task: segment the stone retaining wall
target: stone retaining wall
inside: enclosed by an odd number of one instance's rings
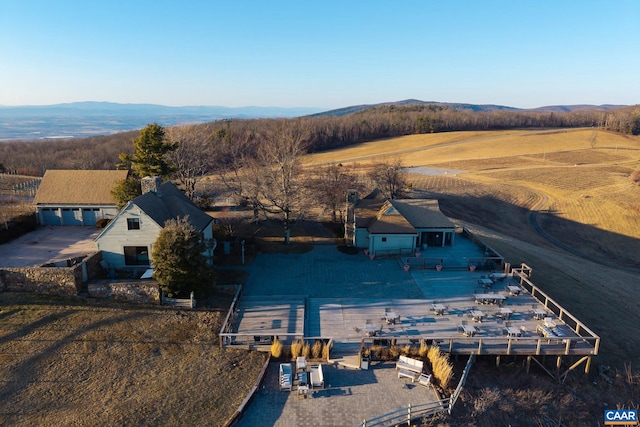
[[[95,281],[88,284],[88,292],[90,297],[99,298],[109,298],[118,301],[148,304],[160,304],[160,294],[158,282],[154,280],[145,280],[143,281]]]
[[[66,296],[76,296],[78,293],[82,284],[82,272],[81,265],[77,265],[72,267],[46,267],[6,268],[0,270],[0,291],[15,292],[29,292],[49,295]]]

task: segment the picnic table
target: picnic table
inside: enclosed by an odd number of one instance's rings
[[[476,303],[487,304],[502,304],[506,297],[504,295],[496,293],[484,293],[482,294],[475,294],[474,297]]]
[[[370,323],[366,323],[364,327],[365,335],[371,337],[376,336],[378,329],[375,324]]]
[[[470,337],[474,336],[477,331],[476,327],[472,325],[461,324],[460,327],[464,336]]]
[[[446,309],[446,307],[444,304],[438,303],[434,303],[433,305],[432,303],[432,308],[436,315],[442,315]]]
[[[521,293],[522,289],[518,286],[513,285],[509,285],[508,287],[507,285],[507,290],[509,291],[510,295],[518,295]]]
[[[388,311],[386,312],[385,313],[385,319],[387,324],[396,324],[396,322],[400,320],[400,316],[394,311]]]
[[[546,310],[538,308],[536,308],[532,310],[533,315],[536,320],[541,320],[545,317],[547,313]]]
[[[497,314],[496,312],[497,317],[501,318],[502,319],[509,319],[513,313],[513,312],[510,308],[504,307],[500,307],[498,310]]]
[[[506,327],[505,328],[506,334],[510,337],[517,337],[521,336],[521,332],[518,328],[510,326]]]
[[[478,322],[482,322],[485,316],[484,312],[483,312],[480,310],[471,310],[470,313],[474,321]]]

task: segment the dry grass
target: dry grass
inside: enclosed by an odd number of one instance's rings
[[[275,337],[271,345],[270,351],[272,356],[275,358],[279,358],[282,356],[283,352],[283,344]]]
[[[291,355],[294,360],[302,354],[303,344],[300,340],[295,340],[291,345]]]
[[[266,359],[265,353],[219,349],[216,335],[225,313],[222,307],[210,310],[181,311],[156,307],[102,303],[89,300],[60,300],[32,295],[3,293],[0,308],[0,376],[3,380],[0,389],[0,411],[4,425],[25,425],[223,425],[238,407],[256,381]],[[229,297],[221,297],[221,301],[228,306]]]
[[[438,385],[444,389],[448,387],[450,382],[453,377],[453,366],[450,362],[448,353],[441,353],[439,346],[431,346],[427,351],[427,357],[431,365],[432,373],[434,377],[437,381]]]

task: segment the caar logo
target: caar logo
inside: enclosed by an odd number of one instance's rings
[[[604,410],[604,425],[638,425],[637,410],[622,410]]]

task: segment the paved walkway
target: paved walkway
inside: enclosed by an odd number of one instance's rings
[[[317,390],[308,398],[299,397],[296,391],[280,391],[278,387],[278,363],[270,363],[262,387],[255,395],[247,410],[239,420],[237,426],[265,426],[296,427],[304,425],[321,426],[355,426],[365,420],[405,407],[409,404],[415,405],[439,399],[433,388],[427,388],[404,378],[398,378],[394,363],[373,362],[369,370],[357,370],[331,365],[322,365],[325,379],[325,389]]]
[[[335,245],[315,245],[312,251],[301,254],[260,254],[248,268],[250,274],[243,292],[246,295],[298,295],[314,298],[386,298],[392,295],[397,298],[424,298],[422,291],[410,274],[403,271],[396,258],[371,260],[362,254],[349,255],[339,252]]]

